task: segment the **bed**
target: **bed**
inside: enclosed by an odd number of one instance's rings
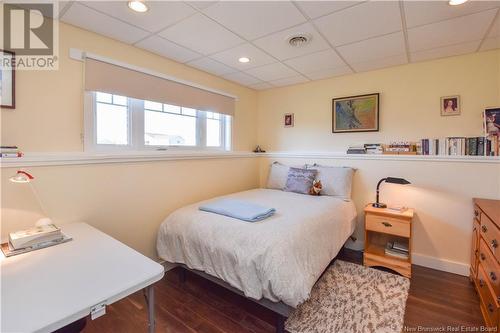
[[[313,286],[354,230],[356,217],[356,210],[351,200],[327,196],[313,196],[272,189],[254,189],[225,196],[218,198],[232,198],[275,208],[277,213],[263,221],[251,223],[220,215],[198,210],[199,206],[209,201],[200,202],[178,209],[167,217],[160,227],[157,239],[157,248],[159,256],[167,262],[178,264],[227,285],[243,294],[248,298],[262,301],[266,304],[284,304],[291,309],[308,299]],[[286,312],[277,311],[286,317]]]

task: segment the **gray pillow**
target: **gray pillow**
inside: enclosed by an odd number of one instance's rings
[[[265,186],[269,189],[276,189],[283,190],[286,184],[287,177],[290,167],[282,164],[278,162],[275,162],[271,165],[268,177],[267,186]]]
[[[295,168],[291,167],[288,172],[287,180],[285,186],[284,191],[299,193],[304,194],[308,194],[312,186],[316,176],[317,172],[316,170],[305,169]]]
[[[309,170],[317,170],[317,179],[321,181],[322,185],[322,190],[321,194],[324,195],[340,197],[346,199],[351,199],[351,194],[352,180],[355,169],[348,167],[322,166],[316,164],[312,166],[308,165]]]

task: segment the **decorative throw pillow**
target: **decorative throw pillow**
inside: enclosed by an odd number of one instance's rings
[[[271,189],[276,189],[283,190],[286,184],[288,174],[290,167],[282,164],[278,162],[273,162],[275,163],[271,164],[266,188]]]
[[[347,167],[322,166],[315,164],[312,166],[307,166],[309,170],[317,170],[317,179],[321,179],[323,188],[321,194],[323,195],[334,196],[349,199],[351,198],[351,194],[352,180],[355,169]]]
[[[295,168],[291,167],[288,172],[286,183],[284,190],[290,192],[292,192],[304,194],[308,194],[312,186],[316,176],[317,172],[316,170],[305,169]]]

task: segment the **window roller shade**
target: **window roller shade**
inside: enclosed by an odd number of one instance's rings
[[[115,65],[86,57],[85,66],[85,91],[96,91],[110,93],[140,99],[187,107],[205,111],[210,111],[233,116],[235,100],[233,98],[173,81]]]

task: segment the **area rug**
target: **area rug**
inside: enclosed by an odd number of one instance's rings
[[[402,332],[405,309],[410,283],[409,279],[398,275],[342,261],[337,260],[323,275],[314,287],[308,300],[299,306],[290,316],[286,322],[286,330],[292,333],[388,333]]]

